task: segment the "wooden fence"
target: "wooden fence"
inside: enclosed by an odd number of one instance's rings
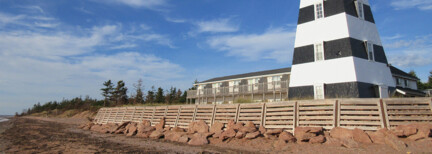
[[[221,105],[188,105],[168,106],[146,107],[132,107],[100,108],[93,122],[100,124],[113,123],[120,123],[128,121],[137,122],[148,120],[154,125],[158,123],[160,119],[165,118],[166,126],[187,128],[190,122],[202,120],[211,126],[214,122],[218,121],[226,124],[231,119],[237,122],[246,122],[251,121],[257,125],[261,125],[267,128],[283,128],[292,131],[297,127],[322,127],[326,129],[330,129],[337,126],[351,129],[358,128],[365,130],[376,130],[380,128],[393,128],[400,125],[416,122],[432,122],[432,98],[392,98],[390,99],[350,99],[328,100],[295,101],[274,103],[223,104]]]

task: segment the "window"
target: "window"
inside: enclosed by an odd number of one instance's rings
[[[319,43],[314,45],[315,49],[314,47],[315,53],[315,61],[323,61],[324,59],[324,50],[323,43]]]
[[[314,85],[314,95],[315,99],[324,99],[324,85],[322,84],[316,84],[318,85]]]
[[[404,84],[406,88],[407,87],[409,86],[408,81],[409,80],[404,80]]]
[[[357,0],[355,2],[355,4],[356,8],[358,17],[361,19],[364,19],[364,9],[363,5],[364,7],[363,3]]]
[[[237,80],[233,82],[234,84],[234,86],[238,86],[239,85],[239,81]]]
[[[272,79],[272,81],[280,81],[281,79],[281,77],[279,76],[273,76]]]
[[[367,52],[368,60],[373,61],[375,61],[374,56],[374,46],[373,48],[374,44],[373,43],[366,41],[365,40],[365,44]]]
[[[315,4],[315,19],[320,19],[324,17],[324,13],[323,4],[322,2]]]
[[[397,85],[399,86],[403,86],[403,79],[399,78],[398,79]]]

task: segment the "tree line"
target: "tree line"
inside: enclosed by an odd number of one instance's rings
[[[417,82],[417,86],[418,90],[421,90],[432,89],[432,71],[430,71],[430,73],[428,77],[428,81],[424,82],[421,82],[419,79]],[[417,78],[418,78],[418,77],[415,72],[415,71],[412,70],[408,73],[411,75]]]
[[[102,107],[111,107],[127,105],[152,104],[182,104],[186,103],[187,91],[183,91],[177,88],[172,87],[167,90],[165,90],[161,87],[156,88],[153,86],[145,92],[143,84],[140,78],[137,83],[133,84],[134,89],[132,93],[128,95],[128,88],[123,80],[118,81],[116,85],[110,80],[103,82],[103,86],[100,90],[102,95],[104,99],[102,100],[94,99],[87,96],[84,98],[80,97],[76,97],[72,99],[64,99],[61,101],[50,101],[43,104],[39,103],[34,104],[33,107],[23,110],[21,114],[16,113],[16,115],[29,115],[35,113],[40,113],[45,111],[49,113],[48,114],[54,111],[58,113],[61,113],[67,110],[77,109],[82,111],[86,110],[90,110],[95,111]]]

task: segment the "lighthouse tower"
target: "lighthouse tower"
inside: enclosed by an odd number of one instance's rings
[[[385,53],[379,36],[368,0],[300,0],[300,7],[293,60],[289,90],[289,97],[292,99],[316,99],[339,98],[386,98],[395,87]]]

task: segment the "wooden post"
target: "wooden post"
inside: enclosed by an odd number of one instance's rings
[[[136,108],[135,106],[132,114],[131,121],[133,121],[135,115],[136,109]]]
[[[113,123],[116,123],[117,118],[118,114],[118,113],[120,110],[120,108],[117,108],[117,110],[115,116],[113,120],[114,120]]]
[[[212,117],[210,121],[210,126],[214,123],[216,110],[216,105],[213,105],[213,108]]]
[[[240,104],[237,104],[236,109],[236,113],[234,122],[235,121],[237,123],[239,118],[240,106]]]
[[[275,86],[274,82],[275,84],[274,80],[272,84],[273,84],[273,100],[275,103],[276,99],[276,91],[274,90],[276,90]]]
[[[254,88],[255,87],[251,86],[251,90],[252,94],[251,96],[252,98],[252,102],[254,102]]]
[[[154,118],[156,107],[153,107],[153,110],[151,118],[151,125],[154,125],[154,120],[153,122]]]
[[[340,127],[340,123],[341,113],[341,103],[340,102],[336,103],[338,104],[337,110],[338,114],[337,121],[337,125],[335,126]]]
[[[177,115],[176,120],[174,124],[174,127],[177,127],[178,122],[180,115],[182,106],[179,106],[178,112]]]
[[[193,116],[192,122],[195,121],[196,117],[197,109],[198,105],[195,105]]]
[[[266,115],[266,103],[262,103],[261,119],[260,127],[261,126],[265,127]]]
[[[432,112],[432,97],[429,103],[429,107],[430,106]]]
[[[387,111],[387,106],[385,102],[384,103],[383,99],[379,99],[378,105],[379,105],[380,114],[381,120],[381,127],[384,128],[390,129],[390,127]]]
[[[143,120],[145,114],[146,108],[147,107],[143,107],[142,106],[143,110],[140,116],[140,122],[139,120],[140,124]]]
[[[294,117],[293,121],[294,123],[293,128],[293,132],[295,132],[295,128],[299,126],[299,103],[296,101],[294,104],[294,115],[293,119]]]
[[[340,122],[339,123],[340,117],[339,119],[340,115],[339,108],[339,104],[338,100],[336,100],[333,105],[334,105],[334,109],[332,110],[334,110],[333,115],[334,113],[333,121],[334,119],[333,127],[338,127]]]

